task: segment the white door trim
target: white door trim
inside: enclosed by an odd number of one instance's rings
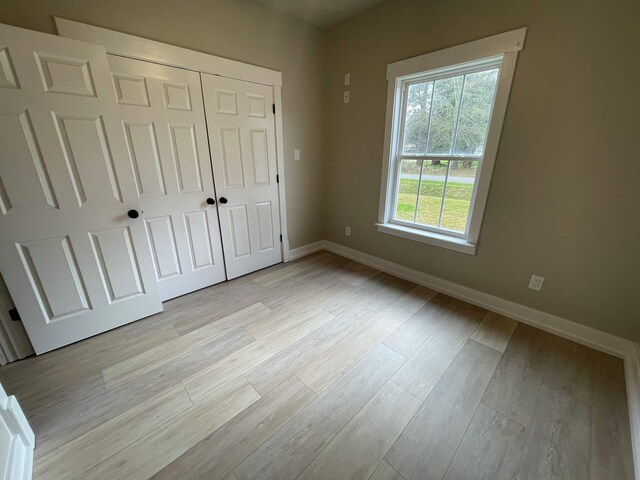
[[[54,17],[57,30],[59,36],[80,40],[101,45],[106,48],[107,53],[191,70],[216,75],[268,85],[282,85],[282,76],[281,72],[237,61],[144,38],[58,17]]]
[[[7,396],[0,383],[0,444],[4,447],[0,455],[0,476],[9,480],[32,480],[33,454],[35,446],[35,436],[15,396]]]
[[[279,180],[278,187],[283,260],[286,263],[290,259],[286,209],[283,126],[282,117],[282,73],[278,71],[172,45],[58,17],[54,17],[58,35],[101,45],[111,54],[210,74],[272,86],[276,111],[276,151]]]

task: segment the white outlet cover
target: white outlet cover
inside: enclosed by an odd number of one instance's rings
[[[351,236],[351,228],[350,226],[346,226],[345,231],[345,235],[347,236]]]
[[[298,161],[301,159],[300,149],[295,149],[294,152],[294,158],[297,162]]]
[[[344,76],[344,85],[346,86],[350,85],[350,73],[346,73]]]
[[[544,277],[536,275],[532,275],[531,278],[528,288],[529,288],[536,291],[541,291],[544,281]]]
[[[350,92],[348,91],[344,91],[344,95],[343,100],[345,104],[349,103],[350,101]]]

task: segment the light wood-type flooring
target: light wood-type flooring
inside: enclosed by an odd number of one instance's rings
[[[170,301],[162,313],[50,353],[0,368],[0,380],[9,394],[16,394],[36,434],[34,480],[95,479],[376,479],[631,479],[633,467],[622,361],[507,318],[328,253],[319,253],[288,264],[283,264]]]

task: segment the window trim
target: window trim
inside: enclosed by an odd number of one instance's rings
[[[470,254],[475,254],[507,105],[518,53],[523,48],[527,27],[390,64],[387,67],[388,93],[378,221],[375,225],[380,232]],[[393,219],[396,194],[397,157],[398,146],[401,141],[405,95],[401,87],[413,78],[426,78],[426,72],[432,72],[434,77],[458,70],[466,63],[488,60],[500,56],[502,58],[484,152],[479,164],[470,206],[470,212],[467,223],[466,236],[438,228],[418,226]]]

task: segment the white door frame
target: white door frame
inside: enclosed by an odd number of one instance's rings
[[[180,47],[58,17],[54,17],[57,30],[60,36],[88,42],[104,46],[109,54],[161,64],[271,86],[273,89],[276,112],[275,121],[277,166],[279,178],[278,188],[283,261],[290,261],[286,208],[283,129],[281,96],[282,78],[281,72]]]
[[[35,446],[35,436],[15,396],[8,396],[0,383],[0,447],[0,476],[8,480],[32,480],[33,454]]]

